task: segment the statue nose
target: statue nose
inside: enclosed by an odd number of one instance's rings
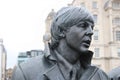
[[[93,35],[93,28],[92,30],[91,26],[89,26],[86,33],[88,35]]]

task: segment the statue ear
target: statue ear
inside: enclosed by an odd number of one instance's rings
[[[65,34],[64,33],[60,33],[59,37],[64,38],[65,38]]]
[[[65,31],[61,28],[60,27],[60,32],[59,36],[60,38],[64,38],[65,36]]]

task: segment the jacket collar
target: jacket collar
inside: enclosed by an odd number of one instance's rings
[[[82,67],[85,68],[89,67],[91,65],[91,61],[93,56],[93,52],[89,50],[87,52],[83,53],[80,57],[80,59],[79,59]]]
[[[98,70],[98,68],[94,66],[88,66],[90,67],[86,70],[85,71],[82,75],[80,79],[81,80],[91,80],[95,75]],[[86,76],[87,76],[87,77],[86,78]]]
[[[58,65],[56,63],[54,66],[50,68],[47,72],[44,73],[44,76],[48,78],[50,80],[65,80],[59,69]]]
[[[65,80],[65,79],[61,73],[61,72],[57,64],[55,64],[55,65],[51,67],[48,71],[43,74],[45,77],[46,77],[50,80]],[[86,69],[85,72],[84,72],[79,80],[91,80],[95,75],[98,70],[98,68],[94,66],[88,66],[90,67]],[[87,77],[86,78],[86,76],[87,76]]]
[[[55,62],[55,64],[48,70],[46,70],[48,71],[44,73],[44,77],[45,75],[48,79],[53,80],[65,80],[62,74],[61,73],[61,72],[56,61],[57,61],[55,57],[54,56],[54,51],[53,53],[52,48],[51,50],[49,46],[48,50],[50,51],[45,51],[45,56],[44,54],[45,58],[46,58],[50,61]],[[91,66],[91,62],[93,54],[93,52],[91,51],[87,51],[89,52],[84,53],[80,56],[80,60],[79,58],[82,67],[88,70],[85,71],[85,74],[84,72],[80,80],[89,80],[85,78],[87,77],[84,75],[90,75],[86,78],[90,77],[89,78],[92,76],[89,74],[93,74],[94,72],[94,75],[97,69],[96,67]]]

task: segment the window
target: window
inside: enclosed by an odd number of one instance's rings
[[[120,18],[118,17],[113,19],[113,24],[116,25],[120,25]]]
[[[120,8],[120,1],[115,1],[112,3],[112,7],[115,9],[116,9]]]
[[[120,31],[116,31],[116,41],[120,41]]]
[[[85,3],[83,1],[80,5],[83,7],[85,7]]]
[[[92,2],[92,8],[96,9],[97,7],[97,2],[93,1],[95,2]]]
[[[35,57],[35,52],[33,51],[31,51],[31,56],[34,57]]]
[[[27,54],[24,52],[20,52],[22,53],[19,53],[18,57],[27,57]]]
[[[96,48],[94,49],[95,57],[99,57],[99,48]]]
[[[120,57],[120,49],[119,47],[117,51],[118,57]]]
[[[93,35],[94,40],[98,40],[99,31],[98,30],[94,30],[94,37]]]
[[[31,52],[29,51],[26,52],[28,58],[32,57],[31,56]]]
[[[97,23],[97,15],[93,15],[95,23]]]
[[[19,60],[18,63],[19,64],[25,61],[23,60]]]
[[[36,56],[38,56],[38,52],[36,50],[34,54]]]

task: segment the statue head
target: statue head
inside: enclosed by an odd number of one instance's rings
[[[87,9],[82,7],[78,7],[68,6],[69,7],[65,7],[59,10],[56,14],[53,20],[51,27],[51,46],[53,49],[57,47],[59,45],[59,41],[63,38],[65,38],[64,32],[65,33],[66,31],[70,31],[69,30],[72,26],[76,25],[81,22],[84,21],[82,22],[87,21],[88,21],[94,24],[93,16],[92,15]]]

